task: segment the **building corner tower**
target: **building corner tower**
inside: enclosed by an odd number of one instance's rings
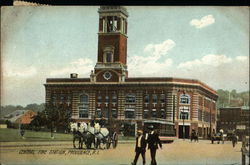
[[[101,6],[98,11],[99,15],[99,21],[98,44],[97,62],[94,69],[91,73],[90,77],[92,82],[124,82],[126,77],[128,76],[127,65],[127,24],[128,13],[125,7],[117,6]]]

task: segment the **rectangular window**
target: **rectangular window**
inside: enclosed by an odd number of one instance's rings
[[[97,98],[97,102],[100,103],[102,102],[102,96],[98,96]]]
[[[180,115],[180,119],[188,120],[189,118],[189,113],[185,112],[181,112]]]
[[[101,109],[96,109],[96,116],[97,118],[101,118],[102,116]]]
[[[184,119],[185,120],[189,119],[189,107],[185,106],[179,108],[180,112],[179,115],[179,119]]]
[[[105,118],[109,118],[109,109],[107,108],[105,108],[103,114]]]
[[[145,95],[144,98],[144,103],[149,103],[149,95]]]
[[[82,107],[79,107],[79,118],[88,118],[88,108],[84,106],[80,106]]]
[[[125,118],[135,118],[135,110],[133,109],[125,109]]]
[[[112,97],[112,102],[115,103],[117,102],[117,97],[118,96],[114,95]]]
[[[125,102],[126,100],[126,103],[135,103],[136,100],[134,95],[127,95],[126,98]]]
[[[108,103],[109,103],[109,96],[105,96],[105,102]]]
[[[69,96],[71,95],[67,96],[67,102],[70,102],[71,100],[71,96]]]
[[[143,116],[146,120],[149,116],[149,110],[145,109],[143,115]]]
[[[201,121],[202,121],[202,110],[199,109],[198,112],[198,120]]]
[[[117,110],[116,109],[112,109],[112,118],[117,118]]]
[[[57,99],[56,95],[53,95],[51,98],[51,102],[54,103],[56,103],[56,99]]]
[[[153,94],[153,103],[157,103],[157,95],[155,94]]]
[[[161,94],[160,97],[160,101],[161,103],[165,103],[165,94]]]
[[[152,109],[152,113],[151,113],[153,118],[156,118],[157,116],[157,114],[156,109]]]
[[[166,117],[166,113],[164,109],[161,109],[161,118],[165,119]]]

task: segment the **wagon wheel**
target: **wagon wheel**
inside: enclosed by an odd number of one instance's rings
[[[116,132],[115,131],[112,137],[112,144],[113,148],[116,148],[118,144],[118,136]]]

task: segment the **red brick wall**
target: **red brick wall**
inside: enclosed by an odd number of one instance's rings
[[[100,71],[96,78],[96,81],[99,82],[118,82],[119,81],[119,77],[118,77],[117,73],[113,72],[114,71],[109,71],[112,75],[112,77],[108,80],[106,80],[103,76],[103,74],[107,71]]]
[[[103,49],[107,46],[111,45],[115,47],[114,54],[114,62],[120,62],[124,64],[126,64],[127,50],[127,37],[121,34],[113,34],[111,35],[103,34],[98,36],[98,62],[103,62]]]

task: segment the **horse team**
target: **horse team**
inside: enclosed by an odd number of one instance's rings
[[[118,138],[116,132],[112,133],[106,128],[100,128],[102,127],[98,124],[100,123],[95,123],[93,127],[92,125],[84,122],[80,122],[76,123],[71,122],[70,125],[71,132],[73,132],[73,147],[76,148],[75,141],[78,140],[79,142],[79,147],[77,148],[81,149],[83,148],[83,144],[85,144],[86,148],[89,149],[93,146],[91,145],[93,145],[95,149],[104,147],[101,145],[106,145],[104,146],[107,150],[110,146],[112,142],[113,145],[113,149],[114,148],[116,147]]]

